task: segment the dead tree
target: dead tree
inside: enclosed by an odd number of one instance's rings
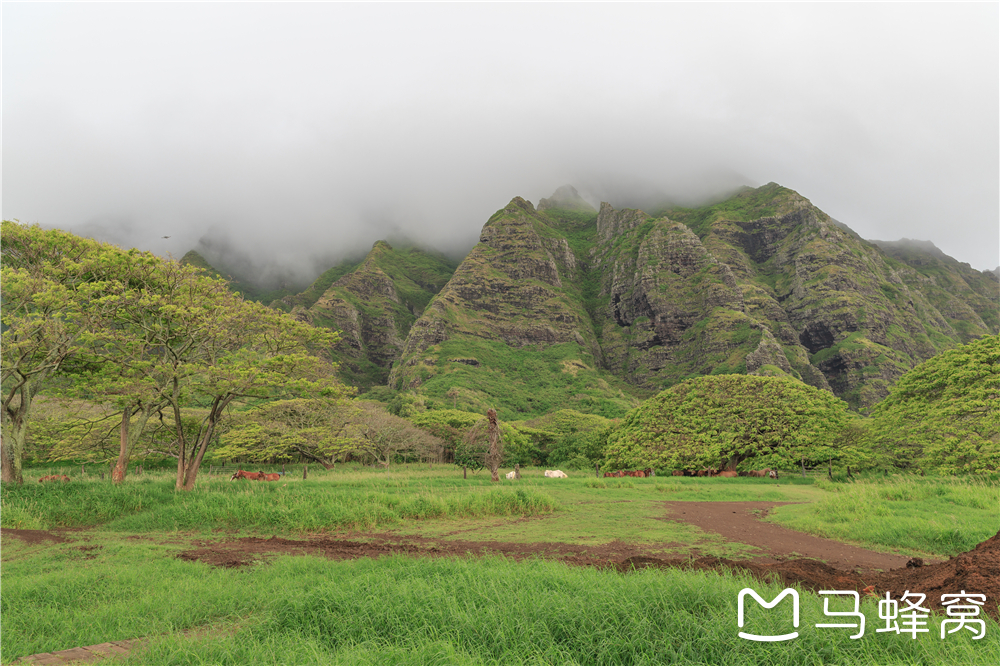
[[[488,427],[488,437],[489,447],[485,462],[491,473],[491,480],[495,482],[499,481],[498,470],[502,462],[503,456],[502,448],[496,411],[492,408],[487,411]]]

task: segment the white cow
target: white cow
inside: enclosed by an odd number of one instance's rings
[[[545,477],[554,478],[568,478],[567,474],[559,470],[547,470],[543,473]]]
[[[510,480],[514,480],[516,474],[515,470],[510,472],[506,474],[506,479]]]

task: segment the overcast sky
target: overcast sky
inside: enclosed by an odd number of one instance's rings
[[[690,201],[720,188],[776,182],[795,190],[867,239],[929,239],[947,253],[982,270],[1000,265],[1000,8],[999,4],[302,4],[198,3],[2,4],[2,215],[179,256],[202,240],[253,257],[260,271],[283,264],[307,280],[344,254],[365,250],[378,238],[400,233],[451,252],[470,248],[487,218],[516,195],[537,202],[568,182],[597,204],[602,198],[621,208],[665,192]]]

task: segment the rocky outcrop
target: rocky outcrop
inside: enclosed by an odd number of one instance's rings
[[[445,260],[415,248],[396,250],[385,241],[378,241],[360,265],[332,283],[308,309],[298,307],[292,312],[300,312],[313,323],[340,331],[341,339],[334,351],[335,358],[341,365],[341,373],[350,383],[364,387],[387,383],[390,368],[398,360],[410,328],[435,292],[441,288],[451,274],[451,268]]]

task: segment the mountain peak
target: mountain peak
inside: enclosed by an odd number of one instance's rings
[[[581,197],[576,189],[571,185],[566,184],[560,187],[548,198],[544,198],[539,201],[538,208],[539,211],[554,208],[591,213],[597,212],[595,208]]]

